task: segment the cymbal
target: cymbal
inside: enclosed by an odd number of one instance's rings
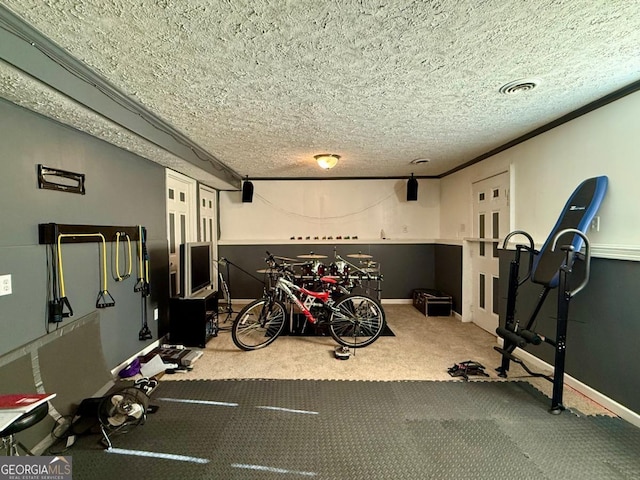
[[[268,268],[266,269],[259,269],[255,271],[258,273],[264,274],[271,273],[278,273],[278,270],[273,268]]]
[[[366,273],[376,273],[380,271],[376,268],[362,268],[361,270]]]
[[[355,254],[348,254],[347,257],[352,258],[369,259],[374,257],[371,255],[359,253]]]
[[[285,257],[279,256],[275,256],[274,254],[273,258],[276,259],[283,261],[287,261],[292,262],[296,261],[296,259]]]
[[[329,258],[325,255],[323,255],[311,253],[309,254],[302,254],[297,256],[298,258],[309,259],[320,259]]]

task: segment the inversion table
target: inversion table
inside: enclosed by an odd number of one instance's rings
[[[590,246],[586,234],[606,192],[608,181],[606,175],[587,179],[579,185],[568,200],[553,229],[540,250],[536,252],[532,237],[524,231],[514,231],[508,234],[502,248],[506,248],[508,242],[513,236],[522,235],[528,240],[527,244],[517,244],[514,257],[510,264],[505,324],[496,329],[497,334],[504,339],[503,347],[494,347],[502,356],[501,366],[496,369],[500,377],[507,377],[511,360],[519,364],[532,376],[545,378],[553,383],[553,392],[550,413],[559,414],[564,408],[562,403],[568,315],[570,299],[588,284],[590,265]],[[523,348],[529,344],[539,345],[543,342],[555,347],[555,361],[553,377],[533,372],[513,354],[516,348]],[[556,338],[550,339],[532,330],[536,318],[549,292],[558,287]],[[515,317],[518,288],[530,279],[534,283],[544,286],[537,303],[527,323],[523,327]],[[584,258],[585,272],[582,282],[572,290],[569,282],[574,262],[578,256]],[[520,258],[523,251],[529,252],[528,272],[524,279],[519,279]],[[579,252],[584,245],[585,251],[584,256]]]

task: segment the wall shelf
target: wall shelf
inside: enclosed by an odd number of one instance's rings
[[[49,223],[39,224],[39,244],[57,244],[58,240],[58,235],[62,234],[66,235],[61,239],[61,243],[89,243],[101,241],[98,237],[93,237],[81,236],[81,235],[101,233],[107,241],[115,240],[118,232],[127,235],[131,241],[139,241],[139,226],[115,226],[93,225],[78,225]],[[76,237],[72,236],[75,234],[79,235]]]

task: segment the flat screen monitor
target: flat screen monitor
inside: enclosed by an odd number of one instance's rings
[[[212,284],[212,251],[210,243],[196,242],[188,242],[180,246],[180,270],[181,296],[186,298],[196,296]]]

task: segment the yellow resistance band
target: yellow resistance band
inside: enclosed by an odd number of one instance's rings
[[[96,233],[94,234],[59,234],[57,240],[57,246],[59,277],[60,289],[61,297],[66,297],[64,279],[61,244],[61,239],[65,237],[99,237],[102,241],[103,279],[102,292],[107,292],[107,276],[106,253],[106,241],[104,236],[100,233]]]
[[[132,254],[131,243],[129,235],[124,232],[116,232],[116,256],[115,260],[116,268],[116,281],[120,281],[124,280],[130,276],[132,269]],[[127,241],[128,251],[128,261],[126,264],[129,270],[124,275],[120,275],[119,266],[119,245],[121,236],[125,236]]]

